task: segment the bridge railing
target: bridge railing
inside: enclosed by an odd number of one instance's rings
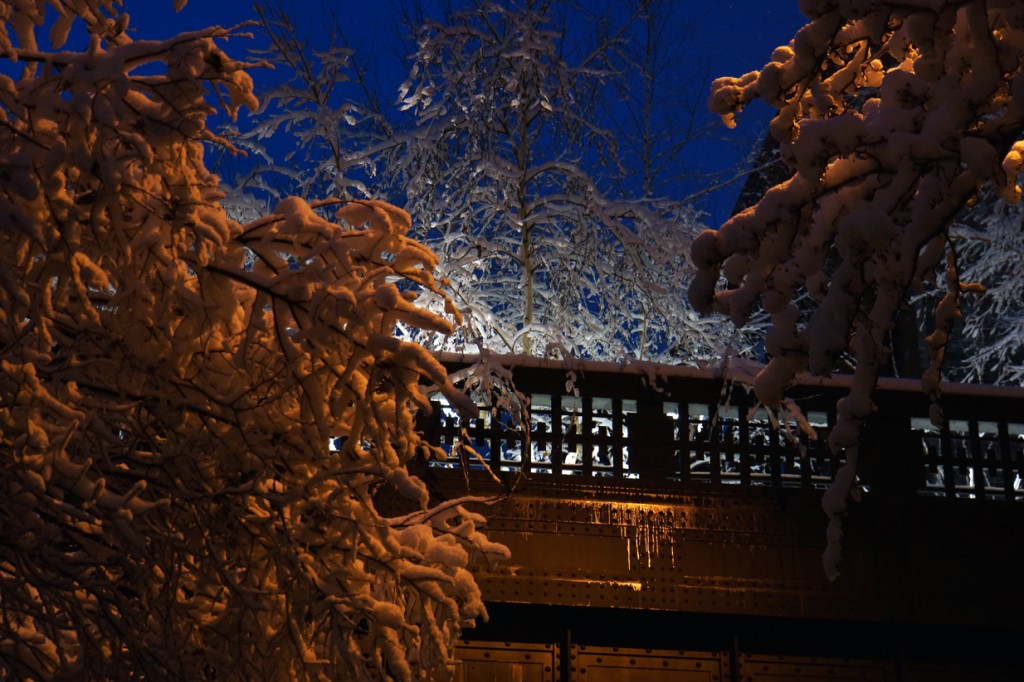
[[[529,414],[525,420],[519,410],[500,409],[491,398],[481,398],[478,417],[462,424],[455,412],[442,403],[420,425],[430,441],[450,454],[447,460],[431,462],[433,467],[489,468],[504,479],[521,475],[532,478],[577,476],[595,479],[590,483],[628,481],[659,487],[718,485],[826,488],[845,460],[827,448],[828,433],[835,422],[835,403],[848,386],[843,377],[806,381],[789,391],[798,409],[776,413],[761,406],[744,386],[723,379],[720,372],[685,368],[572,361],[568,364],[529,358],[506,359],[518,397]],[[928,421],[929,405],[915,381],[883,379],[874,396],[879,412],[867,421],[862,439],[859,473],[868,488],[899,494],[913,493],[952,498],[1024,500],[1024,390],[998,387],[947,385],[941,401],[947,420],[941,428]],[[471,372],[473,358],[441,356],[451,373]],[[476,456],[460,446],[469,444]]]

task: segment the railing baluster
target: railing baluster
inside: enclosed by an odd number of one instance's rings
[[[780,454],[779,430],[773,426],[769,426],[769,447],[771,484],[774,488],[781,487],[782,483],[781,459]]]
[[[678,480],[681,473],[685,465],[680,444],[682,431],[681,423],[681,419],[677,409],[676,416],[673,418],[668,415],[665,416],[671,421],[671,444],[672,452],[669,476]]]
[[[1011,445],[1011,449],[1014,455],[1016,466],[1017,474],[1024,480],[1024,444],[1019,441],[1014,441]],[[1015,500],[1021,497],[1024,497],[1024,491],[1019,491],[1015,490],[1014,495]]]
[[[500,472],[502,463],[502,455],[501,416],[496,407],[496,403],[492,402],[489,411],[488,419],[489,423],[489,434],[490,464],[491,468],[495,473]]]
[[[973,481],[973,488],[977,499],[984,499],[986,491],[984,464],[984,460],[979,433],[979,428],[977,420],[971,419],[969,423],[970,463]]]
[[[750,438],[747,405],[741,402],[738,407],[739,439],[739,446],[740,450],[739,454],[740,482],[740,486],[749,486],[751,483],[751,463]]]
[[[593,463],[594,449],[593,445],[594,441],[593,436],[593,403],[591,395],[584,395],[582,398],[582,424],[580,438],[581,445],[582,467],[583,475],[588,477],[593,475]]]
[[[692,444],[690,431],[691,425],[688,402],[679,402],[679,437],[680,457],[679,474],[681,483],[689,483],[691,480],[691,448]]]
[[[1013,467],[1008,425],[1005,420],[1001,420],[998,424],[998,448],[999,456],[998,460],[1001,467],[1003,478],[1003,493],[1005,501],[1013,501],[1015,497],[1014,490],[1015,472]]]
[[[562,423],[562,407],[561,394],[556,392],[551,395],[551,469],[552,473],[558,475],[562,473],[562,464],[564,456],[564,447]]]
[[[780,414],[780,437],[782,440],[782,450],[784,455],[783,472],[791,475],[795,465],[795,458],[798,454],[794,451],[793,444],[790,440],[789,435],[785,429],[785,425],[781,420],[784,415]]]
[[[826,441],[825,447],[827,447],[830,466],[830,480],[835,480],[836,475],[843,462],[839,454],[835,452],[828,446]],[[836,422],[836,412],[830,409],[827,413],[827,422],[829,434],[834,429]]]
[[[709,454],[710,472],[710,479],[713,484],[719,484],[721,481],[721,450],[719,434],[722,428],[720,416],[716,415],[710,419],[707,438]]]
[[[624,455],[623,448],[624,450],[623,426],[624,422],[622,406],[622,400],[619,396],[612,399],[612,436],[611,454],[613,462],[613,477],[616,479],[622,479],[624,475],[623,459]]]
[[[956,498],[956,477],[957,473],[954,461],[952,441],[947,421],[941,428],[941,443],[944,485],[947,498]]]
[[[526,449],[523,437],[523,430],[520,428],[513,428],[514,422],[510,421],[508,427],[503,429],[501,445],[505,452],[513,452],[518,450],[519,454],[519,462],[517,463],[510,459],[509,466],[514,469],[517,465],[521,468],[524,457],[523,454]]]
[[[547,429],[547,425],[543,422],[537,422],[536,427],[533,431],[532,444],[530,450],[525,459],[524,466],[524,473],[530,473],[533,467],[533,450],[535,447],[539,455],[545,453],[550,441]]]
[[[801,487],[807,489],[813,488],[812,472],[813,460],[812,442],[807,434],[801,432],[798,437],[798,442],[802,449],[802,453],[798,451],[798,456],[800,457]]]
[[[526,428],[530,430],[530,439],[529,452],[523,456],[523,473],[528,474],[534,467],[534,450],[537,450],[538,455],[543,455],[548,444],[547,425],[537,417],[542,414],[539,406],[535,407],[534,403],[538,401],[537,395],[530,395],[530,413],[529,424],[526,424]]]

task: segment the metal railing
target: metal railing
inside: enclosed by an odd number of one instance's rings
[[[716,372],[686,368],[573,361],[569,364],[529,358],[507,359],[516,391],[530,415],[526,420],[484,398],[478,417],[462,424],[455,412],[442,403],[420,424],[428,439],[449,453],[448,461],[433,461],[431,466],[451,468],[487,466],[498,475],[579,476],[612,481],[638,480],[642,485],[665,486],[721,485],[826,488],[844,460],[827,448],[828,433],[835,421],[835,403],[848,386],[843,377],[803,382],[789,391],[799,411],[776,414],[757,404],[751,393],[738,383],[727,382]],[[929,404],[915,381],[882,379],[874,396],[879,412],[867,421],[862,439],[859,473],[866,487],[892,493],[914,493],[953,498],[1024,500],[1024,390],[996,387],[947,385],[941,403],[948,422],[940,429],[928,420]],[[447,355],[441,357],[451,373],[468,372],[473,359]],[[470,445],[478,457],[459,446]]]

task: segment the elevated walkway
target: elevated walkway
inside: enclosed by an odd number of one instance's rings
[[[953,385],[941,399],[948,423],[939,429],[927,420],[929,404],[912,381],[883,380],[874,396],[880,412],[866,424],[861,459],[867,492],[850,509],[844,525],[842,577],[830,583],[820,564],[826,523],[819,499],[842,461],[825,446],[844,378],[808,381],[791,390],[799,414],[770,414],[743,388],[709,371],[649,366],[622,367],[606,363],[561,364],[522,357],[510,376],[530,417],[525,421],[517,403],[482,404],[479,417],[464,425],[442,404],[422,426],[429,438],[449,452],[449,461],[426,464],[420,470],[437,499],[486,494],[497,500],[487,509],[490,536],[512,548],[510,563],[476,568],[492,622],[466,632],[459,673],[467,680],[850,680],[1024,680],[1014,649],[1024,632],[1024,390]],[[443,358],[451,373],[471,373],[466,357]],[[460,449],[467,440],[481,459]]]

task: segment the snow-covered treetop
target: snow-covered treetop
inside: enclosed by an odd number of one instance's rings
[[[273,69],[278,81],[260,93],[260,106],[231,139],[249,154],[241,165],[242,177],[225,179],[261,199],[293,194],[306,198],[345,198],[379,196],[370,186],[387,163],[383,153],[393,144],[392,125],[381,112],[382,104],[351,48],[333,42],[318,49],[310,45],[295,24],[296,20],[281,3],[256,2],[255,7],[266,46],[252,52]],[[332,39],[342,42],[341,25],[328,23]]]
[[[722,311],[741,324],[758,302],[772,317],[765,347],[772,359],[755,384],[760,399],[773,404],[798,371],[827,374],[847,352],[856,364],[852,393],[839,404],[840,419],[831,436],[834,449],[854,446],[861,422],[875,409],[869,397],[879,371],[890,354],[889,333],[907,297],[942,273],[946,292],[937,306],[934,332],[927,338],[933,360],[924,377],[924,389],[937,400],[943,351],[963,293],[980,288],[960,281],[957,254],[948,231],[955,217],[987,185],[1006,201],[1017,201],[1021,193],[1017,180],[1024,158],[1024,142],[1019,142],[1024,124],[1024,4],[1011,0],[924,0],[913,2],[806,0],[800,4],[810,21],[787,46],[778,47],[763,70],[715,81],[709,105],[729,124],[746,104],[758,98],[779,110],[770,126],[793,177],[768,191],[758,204],[732,218],[717,232],[704,232],[691,250],[699,272],[689,292],[697,309]],[[803,292],[816,303],[808,313],[793,302]],[[932,418],[942,419],[937,403]],[[839,487],[853,482],[841,476]]]
[[[479,2],[444,23],[425,22],[408,79],[401,88],[402,105],[416,116],[416,126],[407,133],[390,169],[400,172],[405,204],[423,223],[424,239],[442,254],[442,271],[467,322],[442,348],[471,350],[480,346],[498,352],[602,358],[706,359],[736,338],[722,323],[699,318],[679,295],[691,268],[684,255],[699,222],[694,211],[669,202],[617,198],[614,180],[619,170],[615,136],[599,123],[606,118],[600,94],[611,77],[615,38],[593,35],[576,42],[557,21],[550,1],[517,3]]]
[[[268,45],[256,55],[275,66],[257,114],[240,121],[230,140],[251,154],[243,164],[221,156],[231,189],[227,201],[235,216],[252,215],[270,198],[288,195],[378,198],[404,207],[414,216],[413,235],[440,254],[439,273],[464,320],[451,336],[411,332],[407,337],[436,349],[506,352],[695,363],[756,346],[757,330],[736,331],[726,320],[698,316],[684,296],[692,267],[685,255],[693,237],[702,227],[699,213],[682,201],[652,194],[668,187],[678,196],[679,151],[697,132],[686,122],[657,131],[658,111],[674,107],[659,99],[653,70],[677,71],[662,64],[650,33],[669,6],[645,0],[603,12],[540,0],[510,3],[475,0],[450,8],[443,21],[407,18],[417,40],[409,47],[409,68],[396,101],[389,105],[381,81],[366,78],[384,45],[359,39],[356,27],[328,15],[314,32],[289,15],[289,3],[257,2],[260,26]],[[625,49],[635,38],[637,13],[643,13],[648,38],[639,54]],[[628,109],[628,123],[613,119]],[[438,311],[440,301],[423,302]],[[638,136],[636,146],[622,143]]]

